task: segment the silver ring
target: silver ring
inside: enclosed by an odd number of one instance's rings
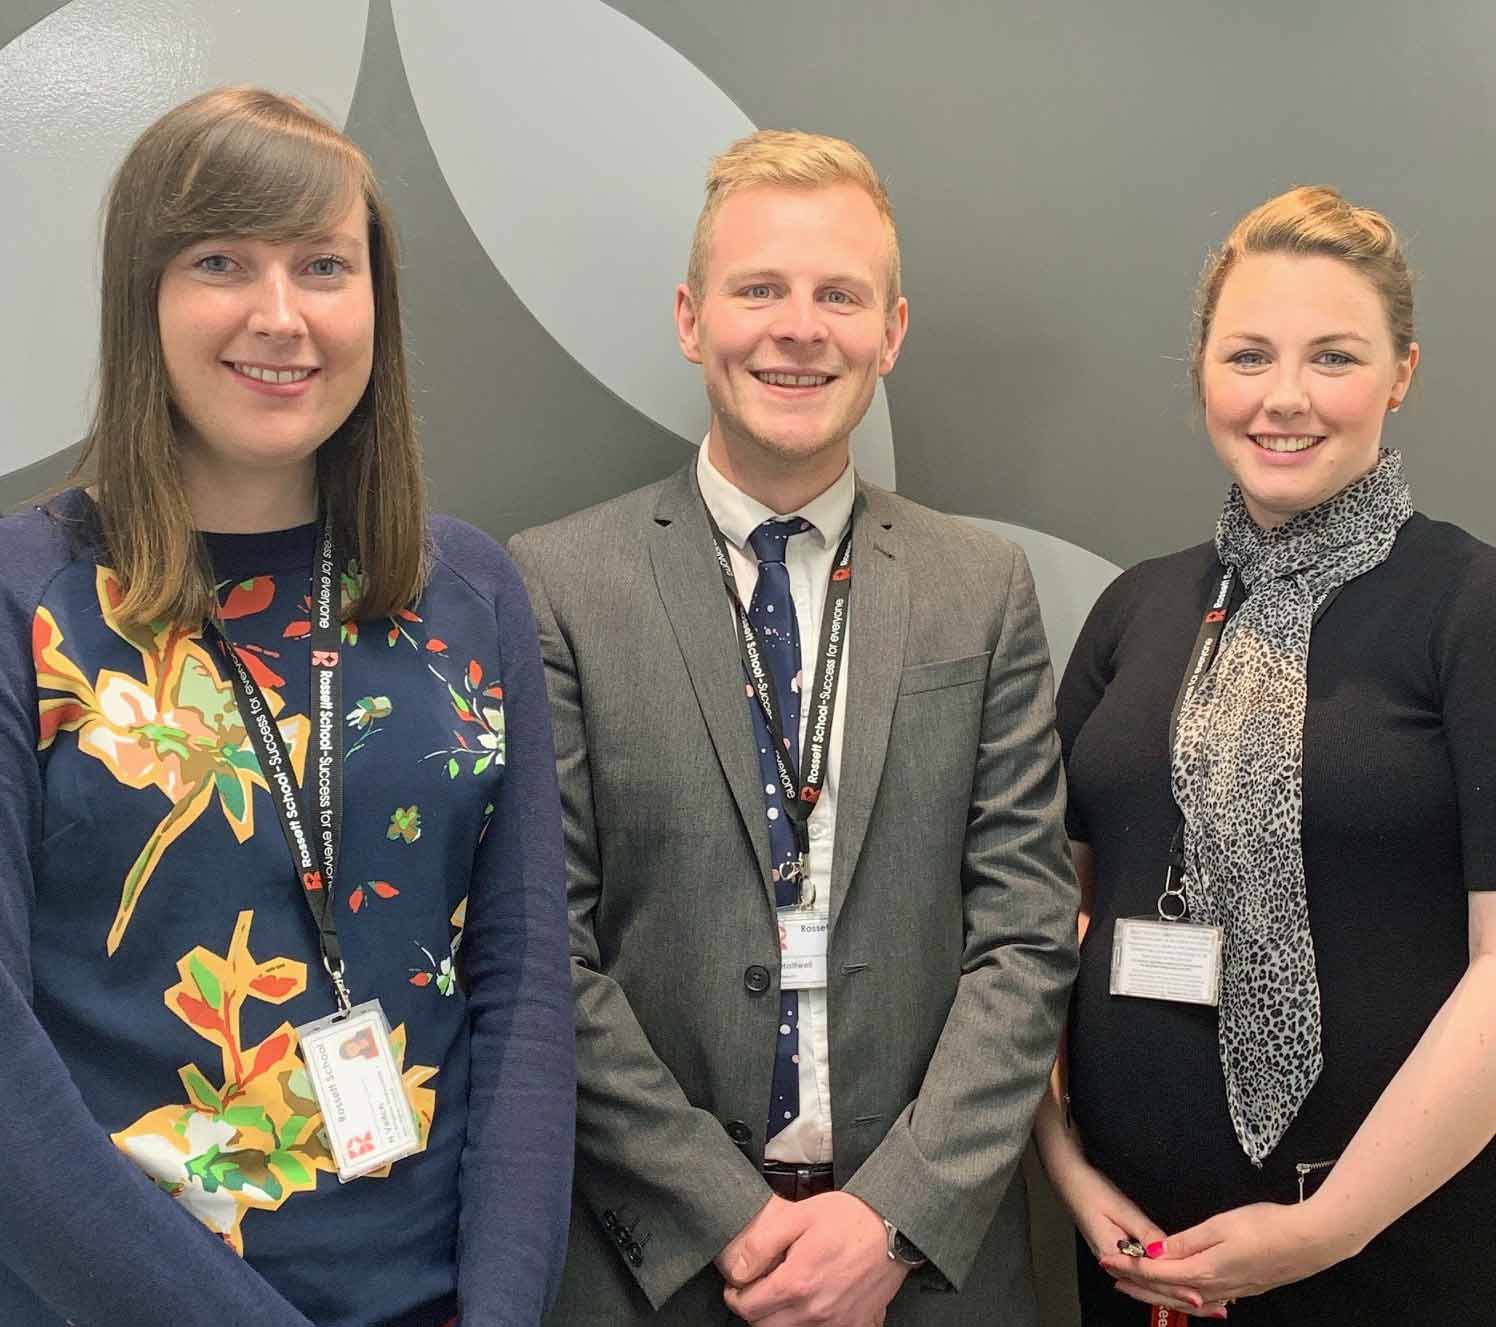
[[[1158,898],[1157,909],[1159,917],[1165,921],[1180,921],[1186,916],[1188,905],[1183,891],[1177,893],[1167,891]],[[1178,908],[1177,912],[1171,911],[1166,905],[1172,899]]]

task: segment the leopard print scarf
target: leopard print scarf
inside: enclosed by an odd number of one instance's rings
[[[1229,1110],[1240,1145],[1250,1160],[1260,1166],[1291,1124],[1322,1069],[1319,991],[1309,922],[1301,838],[1303,738],[1310,634],[1316,609],[1339,587],[1385,560],[1412,507],[1399,452],[1384,450],[1372,472],[1323,503],[1266,532],[1249,517],[1239,488],[1233,485],[1218,523],[1215,545],[1222,564],[1234,568],[1249,594],[1228,622],[1217,661],[1180,710],[1172,761],[1173,795],[1185,821],[1185,883],[1190,919],[1224,928],[1224,965],[1217,1035]]]

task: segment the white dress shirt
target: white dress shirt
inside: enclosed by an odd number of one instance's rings
[[[814,528],[791,538],[786,545],[786,566],[799,629],[802,676],[810,676],[816,660],[826,593],[835,553],[849,525],[855,494],[855,478],[850,462],[831,486],[793,513],[776,513],[732,485],[710,462],[707,444],[700,446],[697,479],[708,508],[726,540],[740,598],[745,607],[749,604],[758,578],[758,562],[747,542],[751,533],[765,520],[799,516]],[[799,1116],[767,1142],[765,1160],[795,1164],[820,1164],[833,1160],[826,988],[799,991]],[[833,858],[839,769],[845,725],[848,659],[856,619],[849,614],[841,684],[836,695],[823,789],[809,819],[809,871],[819,890],[829,890]],[[795,755],[800,756],[811,706],[802,704]],[[727,608],[729,628],[737,636],[737,622]]]

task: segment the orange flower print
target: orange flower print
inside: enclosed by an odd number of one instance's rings
[[[336,1172],[294,1030],[284,1021],[257,1045],[244,1046],[240,1030],[240,1011],[250,998],[277,1006],[307,989],[307,965],[284,956],[256,962],[248,949],[253,912],[240,912],[226,957],[199,946],[177,962],[180,980],[165,992],[165,1006],[222,1054],[216,1075],[190,1062],[178,1072],[184,1099],[151,1111],[112,1138],[121,1150],[238,1253],[244,1253],[242,1220],[249,1209],[276,1210],[296,1194],[315,1189],[320,1171]],[[432,1066],[403,1067],[406,1028],[401,1024],[390,1036],[424,1146],[435,1111],[436,1091],[422,1085],[438,1072]],[[387,1177],[389,1166],[371,1174]]]
[[[95,581],[105,623],[140,653],[141,675],[104,669],[91,683],[65,653],[63,633],[47,608],[38,609],[33,625],[33,653],[41,699],[40,749],[48,748],[61,730],[77,732],[79,750],[103,763],[119,783],[138,790],[155,789],[170,804],[122,880],[120,906],[105,942],[108,955],[117,951],[143,892],[166,851],[216,800],[238,842],[253,834],[253,787],[269,790],[241,720],[230,683],[220,676],[218,656],[201,642],[200,633],[179,627],[123,625],[114,613],[120,597],[116,574],[101,566]],[[285,702],[272,690],[264,692],[300,779],[311,727],[305,715],[280,717]]]

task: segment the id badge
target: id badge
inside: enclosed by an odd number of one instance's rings
[[[1222,965],[1223,930],[1218,926],[1135,917],[1118,919],[1115,925],[1109,989],[1111,994],[1215,1006],[1219,1000]]]
[[[819,989],[827,986],[827,942],[829,931],[829,914],[825,909],[792,907],[779,910],[777,916],[781,949],[781,990]]]
[[[340,1180],[345,1183],[421,1150],[419,1126],[390,1042],[390,1029],[378,999],[356,1005],[345,1018],[334,1015],[295,1028],[313,1092],[320,1107],[329,1145]]]

